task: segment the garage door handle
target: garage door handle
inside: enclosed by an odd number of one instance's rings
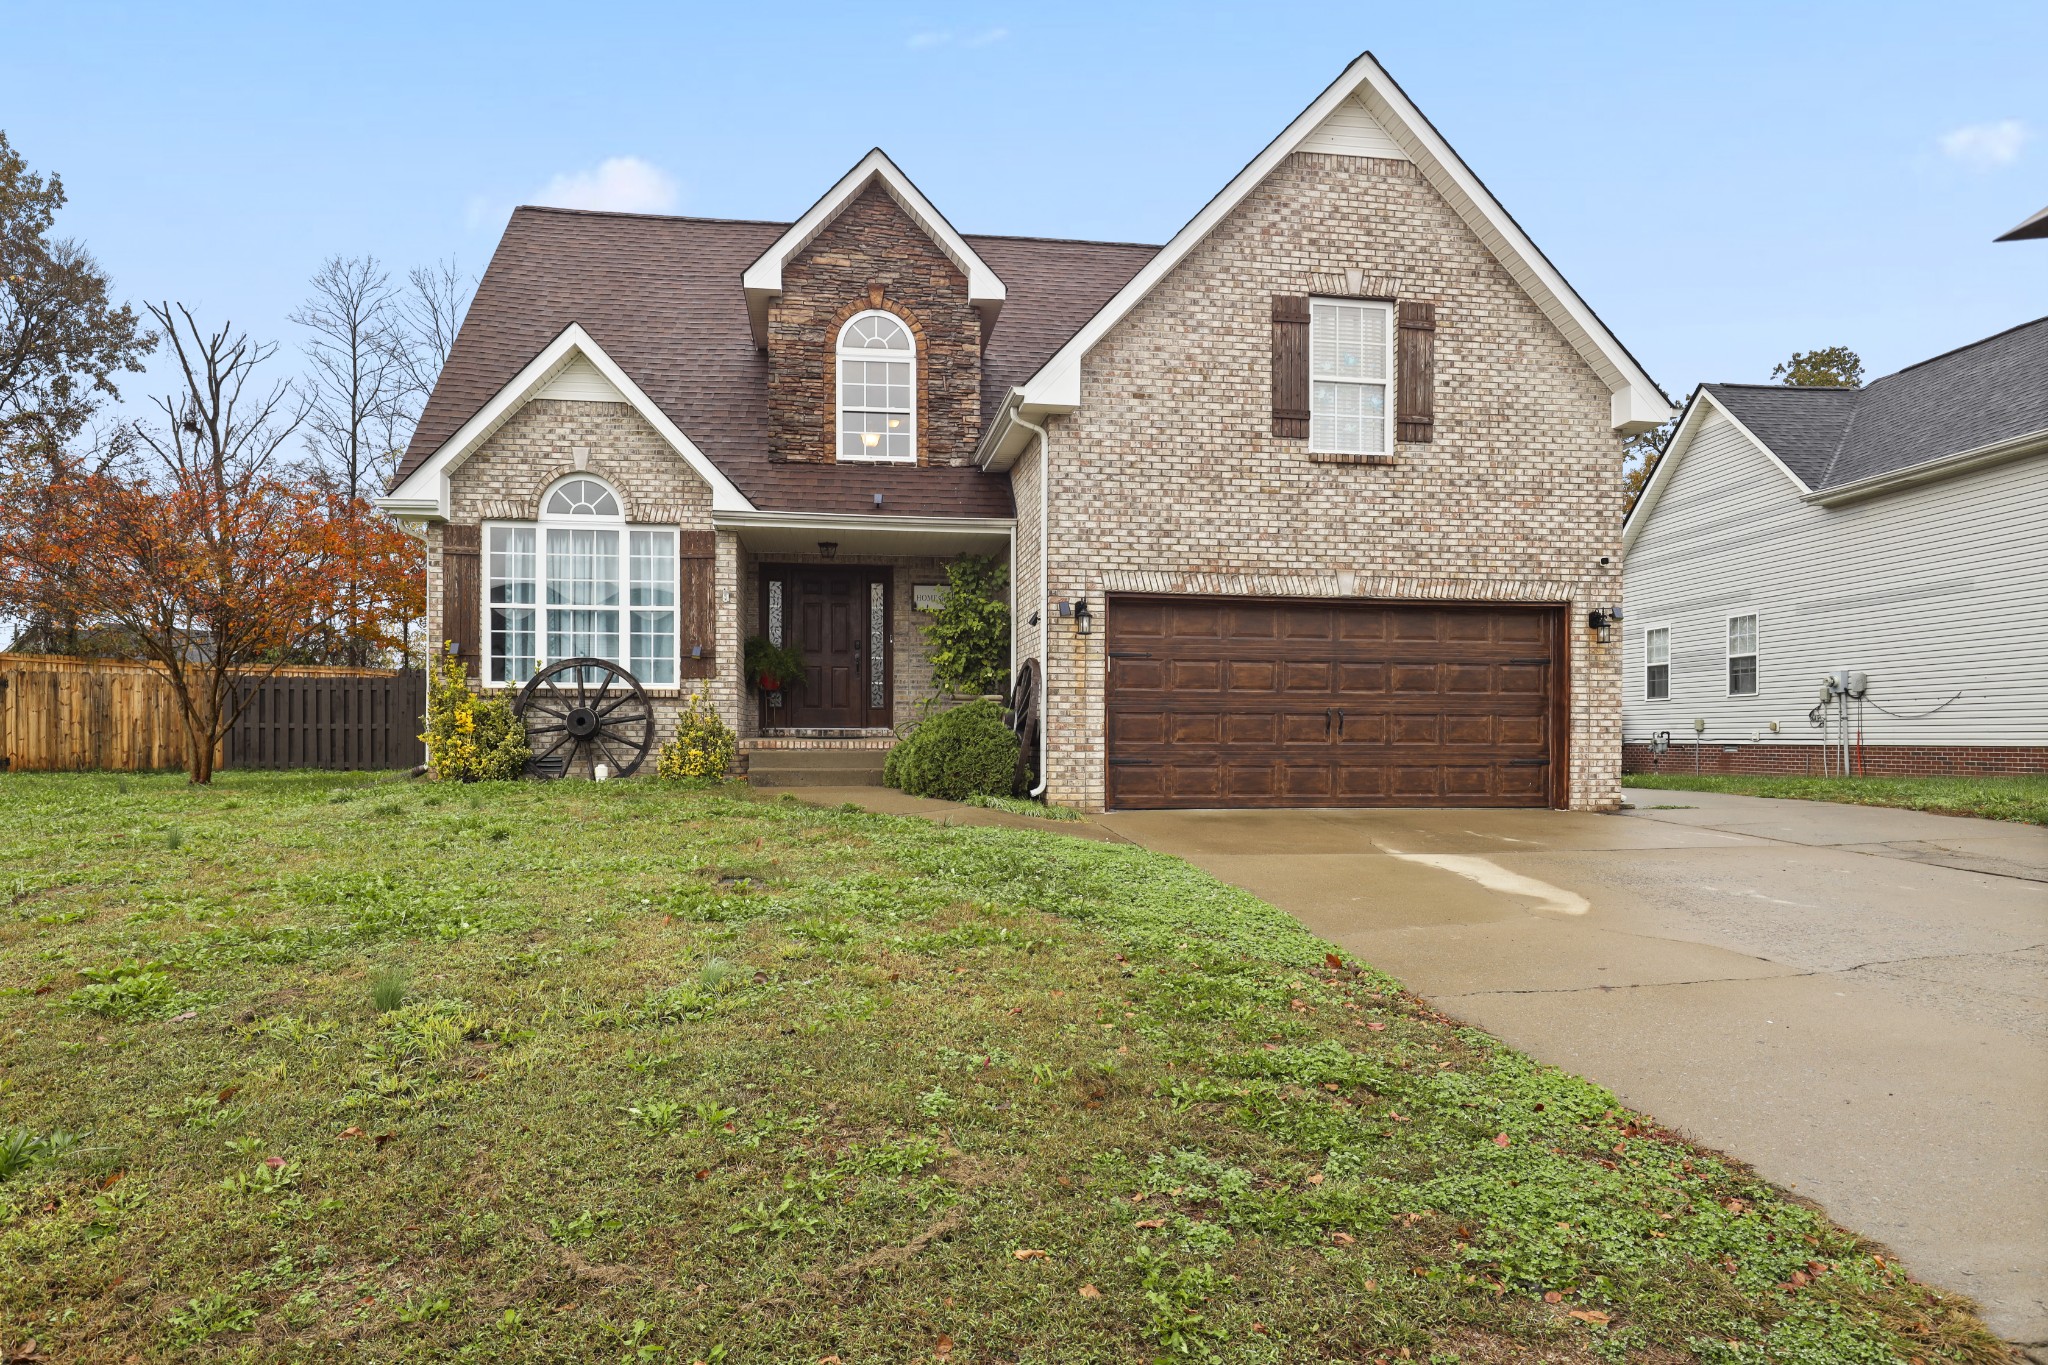
[[[1342,708],[1338,708],[1336,712],[1337,730],[1337,738],[1341,741],[1344,737],[1345,713]]]
[[[1326,708],[1325,717],[1326,722],[1325,729],[1325,739],[1328,740],[1331,735],[1333,720],[1335,713],[1333,708]]]

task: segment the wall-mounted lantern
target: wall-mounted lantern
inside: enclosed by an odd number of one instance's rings
[[[1092,633],[1092,613],[1086,601],[1082,600],[1075,602],[1074,615],[1077,635],[1086,637]]]
[[[1611,610],[1593,609],[1587,614],[1587,626],[1594,631],[1597,643],[1606,644],[1611,642],[1613,623],[1620,619],[1620,613]]]

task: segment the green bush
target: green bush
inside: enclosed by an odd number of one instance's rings
[[[884,769],[884,782],[909,794],[958,801],[973,795],[1004,796],[1011,794],[1020,741],[1003,722],[1001,708],[992,701],[974,701],[937,714],[923,722],[889,752]]]
[[[736,757],[736,736],[700,691],[692,694],[676,723],[674,738],[661,746],[657,766],[658,775],[665,779],[710,780],[724,779]]]
[[[987,694],[1004,690],[1008,680],[1010,628],[1007,567],[999,558],[967,556],[947,565],[947,581],[940,606],[921,631],[928,645],[934,683],[938,688],[957,694]]]
[[[452,641],[430,678],[427,731],[421,738],[428,748],[429,766],[443,780],[509,780],[521,777],[530,752],[523,724],[502,696],[479,696],[467,687],[466,666],[459,661]]]

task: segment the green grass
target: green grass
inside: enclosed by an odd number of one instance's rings
[[[638,782],[460,786],[239,772],[197,791],[175,778],[13,775],[0,788],[0,1342],[66,1361],[884,1362],[1435,1361],[1990,1362],[1998,1352],[1963,1303],[1925,1288],[1820,1214],[1578,1081],[1435,1013],[1265,905],[1168,857],[1043,831],[965,828]]]
[[[1663,790],[1700,791],[1905,808],[1930,812],[2042,824],[2048,824],[2048,776],[1914,777],[1851,777],[1829,778],[1791,776],[1707,775],[1638,773],[1624,776],[1624,786]]]
[[[1080,813],[1071,809],[1025,798],[1009,796],[996,796],[976,793],[964,798],[964,804],[1034,818],[1058,821],[1076,821],[1083,818]]]

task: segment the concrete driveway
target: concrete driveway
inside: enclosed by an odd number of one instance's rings
[[[1839,1222],[1893,1246],[1920,1277],[1977,1298],[1992,1328],[2017,1343],[2048,1346],[2048,828],[1861,807],[1637,789],[1638,809],[1619,817],[1539,811],[1126,812],[1100,822],[1146,847],[1175,854],[1275,904],[1441,1007],[1543,1059],[1597,1080],[1637,1107],[1817,1201]]]

